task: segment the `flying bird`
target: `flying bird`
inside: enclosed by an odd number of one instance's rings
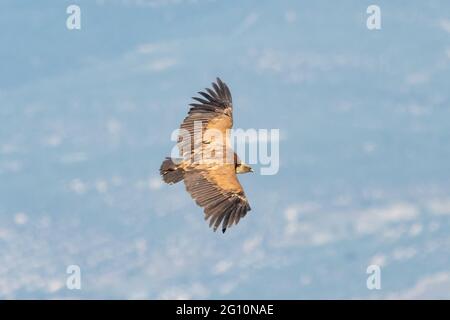
[[[209,221],[209,226],[216,230],[221,224],[223,233],[228,228],[235,224],[251,210],[248,200],[236,175],[242,173],[253,172],[252,168],[240,160],[231,147],[230,138],[230,130],[233,125],[233,107],[231,94],[227,85],[217,77],[216,83],[212,83],[212,88],[206,88],[204,92],[197,92],[201,97],[193,97],[196,103],[191,103],[189,113],[180,126],[177,144],[181,158],[174,158],[166,157],[160,168],[160,173],[165,183],[174,184],[183,180],[187,191],[199,206],[204,209],[204,218]]]

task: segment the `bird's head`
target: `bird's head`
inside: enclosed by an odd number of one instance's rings
[[[248,165],[242,162],[236,166],[236,173],[238,174],[250,172],[254,172],[252,168]]]

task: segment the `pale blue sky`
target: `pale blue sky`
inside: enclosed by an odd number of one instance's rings
[[[95,1],[1,1],[0,12],[0,298],[262,298],[266,299],[343,298],[450,298],[450,169],[449,129],[450,5],[447,1],[343,1],[243,1],[239,2],[203,0],[101,0]],[[210,231],[201,212],[181,185],[162,186],[157,169],[174,144],[169,137],[185,116],[191,96],[214,80],[218,75],[232,88],[236,128],[279,128],[281,133],[280,170],[276,176],[245,175],[241,177],[253,211],[224,235]],[[382,291],[369,291],[366,287],[366,266],[375,263],[382,266]],[[82,290],[72,292],[65,287],[67,265],[78,264],[82,272]],[[366,27],[366,6],[375,3],[381,7],[382,30],[370,32]],[[81,30],[69,31],[66,27],[66,6],[77,3],[81,8]]]

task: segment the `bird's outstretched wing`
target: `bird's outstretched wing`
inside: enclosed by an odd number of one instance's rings
[[[229,131],[232,127],[233,123],[232,112],[232,99],[230,91],[226,84],[217,77],[217,83],[212,83],[212,89],[206,87],[205,92],[198,92],[201,97],[192,97],[196,102],[192,104],[187,116],[182,123],[180,127],[180,133],[178,137],[178,146],[182,159],[193,161],[194,155],[205,154],[211,154],[206,152],[205,148],[214,149],[219,144],[224,146],[224,148],[228,148]],[[212,141],[214,137],[209,136],[204,132],[208,130],[221,133],[222,141]]]
[[[238,223],[240,219],[246,215],[251,209],[242,187],[237,178],[235,171],[234,165],[228,164],[219,166],[210,166],[204,169],[193,170],[186,172],[184,181],[187,190],[198,205],[204,208],[205,220],[209,220],[210,228],[212,225],[215,231],[222,224],[223,233],[228,227]]]

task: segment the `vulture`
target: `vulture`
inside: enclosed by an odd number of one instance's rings
[[[187,191],[199,206],[204,209],[204,217],[208,222],[215,232],[220,225],[223,233],[234,224],[238,223],[251,209],[243,188],[236,175],[242,173],[253,172],[252,168],[239,159],[231,147],[230,138],[230,130],[233,125],[233,107],[231,93],[228,86],[218,78],[211,88],[206,88],[204,92],[197,92],[202,97],[192,97],[196,101],[190,104],[190,109],[180,127],[177,144],[181,158],[174,158],[166,157],[160,168],[160,174],[165,183],[174,184],[183,180]]]

